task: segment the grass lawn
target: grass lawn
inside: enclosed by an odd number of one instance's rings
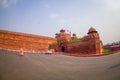
[[[113,51],[109,49],[105,49],[101,52],[104,54],[109,54]]]

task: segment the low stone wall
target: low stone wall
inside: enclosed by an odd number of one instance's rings
[[[104,46],[104,49],[109,49],[113,51],[119,51],[120,49],[120,45],[116,46]]]

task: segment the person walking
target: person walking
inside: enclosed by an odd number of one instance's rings
[[[23,56],[24,55],[24,51],[23,48],[20,48],[20,56]]]

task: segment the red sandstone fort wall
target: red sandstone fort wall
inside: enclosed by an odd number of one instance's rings
[[[81,41],[78,42],[70,43],[67,45],[68,49],[68,52],[73,53],[88,53],[88,52],[87,49],[88,51],[87,47],[88,49],[87,42]]]
[[[23,33],[17,32],[8,31],[4,30],[0,30],[0,48],[10,49],[19,50],[21,48],[22,48],[27,51],[34,51],[32,50],[37,51],[44,50],[48,49],[49,45],[50,44],[57,41],[56,40],[56,39],[51,37],[43,36],[36,35]]]
[[[99,34],[96,30],[95,28],[91,27],[88,31],[87,35],[83,37],[82,36],[82,40],[75,42],[72,43],[68,41],[73,40],[73,38],[72,40],[73,36],[71,37],[72,36],[64,31],[66,30],[62,29],[59,31],[61,32],[56,34],[57,42],[58,42],[57,46],[52,46],[49,48],[54,49],[57,51],[63,52],[76,53],[88,53],[97,54],[101,54],[103,49],[102,41],[100,39]],[[77,40],[77,37],[76,38]]]

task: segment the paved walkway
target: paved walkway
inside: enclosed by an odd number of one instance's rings
[[[120,53],[113,54],[111,55],[96,57],[79,57],[67,56],[60,54],[47,55],[43,54],[26,54],[23,56],[19,56],[19,54],[15,52],[5,51],[0,50],[0,80],[120,80]]]

